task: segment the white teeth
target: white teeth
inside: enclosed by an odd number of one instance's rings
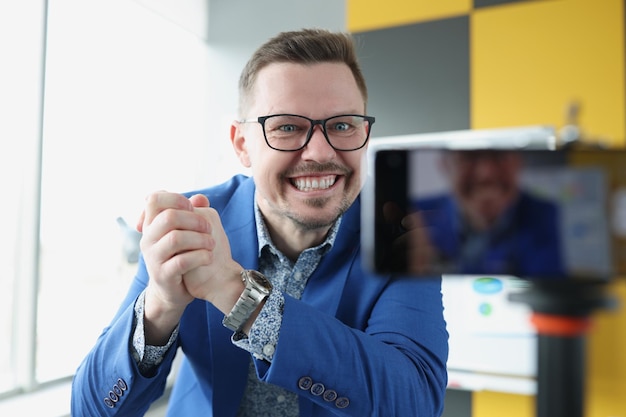
[[[322,178],[316,177],[311,178],[307,177],[303,177],[297,178],[292,181],[295,187],[301,191],[306,191],[321,190],[329,188],[334,184],[336,180],[336,176],[327,176]]]

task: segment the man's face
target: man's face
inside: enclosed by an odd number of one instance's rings
[[[521,158],[518,152],[494,151],[456,151],[446,153],[443,158],[443,167],[452,185],[453,192],[464,214],[475,229],[483,230],[492,226],[517,197],[519,192],[518,176],[521,165]]]
[[[361,164],[366,147],[353,151],[337,151],[327,142],[319,125],[315,126],[312,136],[306,147],[298,151],[284,152],[271,149],[265,142],[262,127],[259,123],[236,123],[230,131],[234,147],[243,165],[251,168],[257,187],[259,207],[268,221],[274,225],[289,219],[301,229],[312,230],[329,226],[354,202],[362,186]],[[243,116],[248,120],[263,116],[288,113],[319,119],[345,114],[364,114],[364,100],[349,68],[344,63],[324,63],[309,65],[279,63],[269,65],[259,72],[254,88],[250,106]]]

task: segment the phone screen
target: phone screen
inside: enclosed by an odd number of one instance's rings
[[[626,270],[623,266],[624,239],[619,230],[620,218],[626,216],[625,198],[618,198],[623,194],[619,167],[626,159],[624,151],[485,149],[459,150],[432,148],[383,149],[376,152],[373,159],[373,183],[370,188],[371,196],[363,202],[372,206],[364,220],[363,247],[373,253],[364,255],[370,267],[379,272],[391,272],[418,276],[449,275],[506,275],[536,280],[554,280],[571,279],[591,281],[605,281]]]

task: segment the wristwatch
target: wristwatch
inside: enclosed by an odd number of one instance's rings
[[[241,330],[257,307],[267,298],[272,288],[272,284],[264,275],[257,271],[253,270],[242,270],[241,276],[245,286],[244,290],[228,315],[225,316],[222,323],[226,327],[231,330],[236,332]]]

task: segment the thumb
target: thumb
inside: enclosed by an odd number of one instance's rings
[[[209,207],[210,203],[208,199],[209,198],[204,195],[200,194],[192,195],[189,199],[192,204],[194,208],[205,207]]]
[[[410,230],[420,227],[425,227],[423,218],[419,212],[414,212],[402,218],[401,224],[405,229]]]

